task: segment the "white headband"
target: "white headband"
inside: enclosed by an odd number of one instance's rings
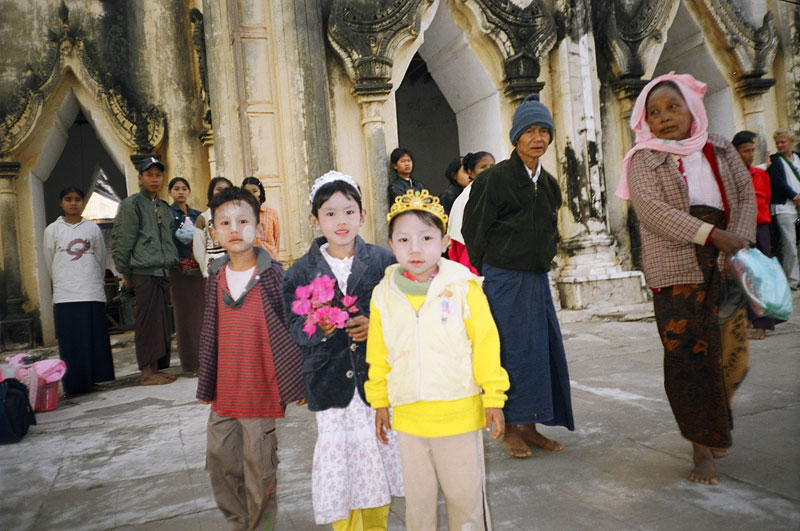
[[[311,191],[308,198],[310,203],[313,204],[313,201],[316,194],[321,187],[332,182],[339,181],[343,181],[354,187],[360,198],[361,196],[361,192],[358,183],[350,176],[334,170],[331,170],[315,180],[311,187]]]

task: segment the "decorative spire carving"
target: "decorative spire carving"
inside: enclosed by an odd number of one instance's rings
[[[533,0],[524,8],[509,0],[460,0],[465,3],[474,3],[479,7],[482,19],[480,22],[481,28],[494,42],[500,51],[504,60],[505,86],[505,93],[512,102],[518,102],[531,93],[538,93],[544,85],[538,79],[541,69],[540,63],[554,47],[557,41],[557,29],[553,17],[541,0]]]
[[[87,51],[84,41],[84,33],[79,25],[70,21],[68,8],[63,1],[58,9],[59,27],[47,31],[52,47],[50,64],[45,67],[43,75],[38,72],[29,64],[21,87],[10,106],[0,116],[0,157],[4,157],[24,142],[33,130],[40,116],[44,104],[54,92],[66,71],[71,70],[100,101],[121,139],[134,150],[141,153],[149,153],[161,143],[166,129],[165,115],[155,106],[151,104],[138,109],[123,96],[121,87],[113,83],[112,74],[101,68]]]
[[[386,97],[392,90],[391,79],[394,53],[401,44],[418,36],[424,10],[434,0],[334,0],[328,24],[327,36],[330,43],[341,58],[348,75],[355,84],[354,91],[360,96]]]

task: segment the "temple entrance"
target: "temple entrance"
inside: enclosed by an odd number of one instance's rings
[[[508,131],[502,132],[500,111],[501,96],[497,87],[471,47],[463,30],[458,27],[448,5],[440,2],[430,26],[424,31],[422,44],[411,61],[402,82],[395,95],[396,103],[399,145],[411,150],[415,158],[414,176],[422,181],[434,193],[440,193],[449,185],[444,175],[445,168],[454,157],[470,152],[489,151],[499,162],[508,156]]]
[[[97,137],[94,129],[81,110],[79,111],[68,131],[66,143],[57,162],[44,184],[44,200],[46,224],[50,224],[62,213],[59,202],[59,192],[69,186],[74,186],[85,192],[85,204],[93,207],[98,202],[91,197],[98,181],[102,192],[110,188],[105,196],[114,195],[120,200],[127,196],[127,189],[125,177],[119,170]],[[85,216],[98,220],[108,219],[106,209],[92,208],[85,212]]]
[[[411,151],[415,160],[413,178],[421,181],[432,194],[439,194],[447,187],[448,183],[444,176],[445,170],[450,161],[459,155],[458,128],[455,114],[428,70],[427,63],[416,53],[410,64],[402,83],[396,93],[397,122],[399,145]]]

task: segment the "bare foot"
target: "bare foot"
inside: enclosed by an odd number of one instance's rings
[[[166,373],[162,371],[159,371],[158,373],[159,375],[172,381],[175,381],[177,378],[177,376],[172,374]]]
[[[562,451],[565,447],[557,441],[547,438],[538,432],[534,423],[529,425],[524,425],[520,426],[520,433],[524,441],[528,444],[538,446],[546,450],[555,452]]]
[[[702,484],[718,484],[719,478],[714,465],[711,448],[693,442],[694,452],[693,458],[695,466],[690,475],[690,480]]]
[[[176,380],[169,379],[158,373],[147,376],[143,375],[140,381],[140,385],[146,386],[149,385],[164,385],[173,383]]]
[[[714,459],[719,459],[724,457],[728,455],[729,451],[729,449],[718,449],[714,448],[710,450]]]
[[[510,455],[516,457],[528,457],[533,454],[523,438],[517,425],[507,425],[503,439],[503,446]]]
[[[761,340],[765,339],[766,335],[766,334],[764,329],[755,329],[755,331],[750,335],[750,339],[755,340]]]

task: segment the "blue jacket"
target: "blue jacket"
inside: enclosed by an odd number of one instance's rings
[[[286,273],[283,280],[284,300],[290,334],[303,349],[303,373],[309,410],[320,411],[332,408],[344,408],[351,402],[355,388],[365,403],[364,383],[367,379],[368,367],[366,360],[366,342],[353,342],[343,328],[328,336],[318,329],[310,338],[302,329],[306,318],[295,314],[291,310],[291,304],[296,298],[295,293],[296,287],[307,285],[316,277],[323,275],[336,278],[319,249],[327,240],[323,237],[313,241],[308,252],[296,262]],[[355,253],[350,275],[347,282],[348,294],[359,297],[355,304],[359,311],[356,315],[369,316],[370,302],[373,289],[383,277],[385,269],[395,261],[393,254],[386,248],[365,243],[358,235],[355,241]],[[337,284],[334,302],[340,304],[342,295]]]
[[[173,230],[173,240],[180,258],[184,258],[191,255],[192,249],[186,244],[181,243],[175,236],[176,231],[183,225],[186,216],[176,203],[173,203],[170,207],[174,219]],[[197,218],[201,213],[200,211],[193,209],[187,205],[188,217],[191,219],[192,223],[196,223]]]
[[[796,195],[788,184],[787,180],[796,178],[793,173],[786,174],[782,157],[778,154],[774,154],[770,156],[771,164],[767,170],[770,178],[771,193],[770,204],[784,204],[787,200],[791,200]]]

